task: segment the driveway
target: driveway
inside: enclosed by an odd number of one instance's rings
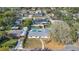
[[[20,38],[19,40],[18,38],[18,42],[15,48],[16,49],[23,49],[23,44],[24,38]]]
[[[40,37],[40,41],[42,45],[42,49],[44,49],[44,43],[42,39]]]

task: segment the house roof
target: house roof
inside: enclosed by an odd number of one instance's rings
[[[26,17],[23,17],[18,19],[14,22],[19,25],[19,23],[20,25],[22,21],[26,19]]]
[[[18,19],[14,22],[19,25],[21,23],[21,19]]]
[[[48,23],[48,19],[35,19],[31,22],[33,22],[33,24],[39,24]]]
[[[9,33],[10,34],[17,37],[17,36],[21,36],[19,35],[23,32],[20,30],[10,30]]]
[[[34,15],[37,16],[43,16],[44,14],[41,10],[37,10]]]
[[[49,31],[46,29],[32,29],[31,31],[30,29],[28,36],[48,36]]]
[[[9,32],[13,35],[18,36],[22,36],[26,35],[27,31],[23,30],[12,30]]]

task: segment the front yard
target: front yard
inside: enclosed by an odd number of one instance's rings
[[[57,50],[58,49],[59,50],[64,48],[64,44],[61,44],[53,40],[52,40],[48,41],[49,42],[44,41],[45,47],[53,50]]]
[[[35,48],[41,48],[42,46],[42,45],[39,39],[27,39],[24,45],[25,48],[32,48],[30,49]]]

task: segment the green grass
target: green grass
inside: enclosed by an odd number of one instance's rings
[[[0,51],[9,51],[9,48],[5,47],[7,48],[0,48]]]
[[[4,32],[5,31],[0,31],[0,37]]]
[[[13,39],[12,39],[0,45],[4,47],[8,47],[15,44],[17,40]]]
[[[24,28],[25,27],[28,26],[32,24],[32,20],[30,19],[25,19],[22,24]]]
[[[17,40],[15,39],[11,39],[1,44],[2,48],[1,46],[0,51],[6,51],[10,49],[11,48],[15,47]]]

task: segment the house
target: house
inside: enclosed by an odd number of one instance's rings
[[[17,38],[19,38],[21,36],[22,30],[10,30],[9,33],[12,37]]]
[[[49,38],[50,36],[49,35],[49,31],[46,29],[31,29],[28,34],[28,38]]]
[[[22,28],[24,29],[18,30],[11,30],[10,29],[9,34],[11,34],[11,36],[19,38],[19,37],[23,37],[27,35],[27,29],[28,31],[27,27]]]
[[[17,19],[15,22],[16,25],[20,25],[22,21],[22,19]]]
[[[22,17],[22,20],[26,20],[28,18],[32,18],[32,15],[28,15],[27,17]]]
[[[75,13],[74,15],[73,13],[73,17],[79,18],[79,13]]]
[[[40,10],[36,10],[35,14],[33,15],[36,16],[44,16],[44,13]]]
[[[49,22],[50,21],[46,18],[36,18],[38,19],[33,19],[32,22],[34,24],[48,24]]]
[[[33,19],[32,22],[32,26],[38,27],[39,26],[44,27],[48,25],[50,23],[48,19],[46,18],[36,18],[38,19]]]
[[[22,21],[26,19],[28,17],[22,17],[18,19],[15,21],[16,26],[17,25],[19,25],[23,22]]]

